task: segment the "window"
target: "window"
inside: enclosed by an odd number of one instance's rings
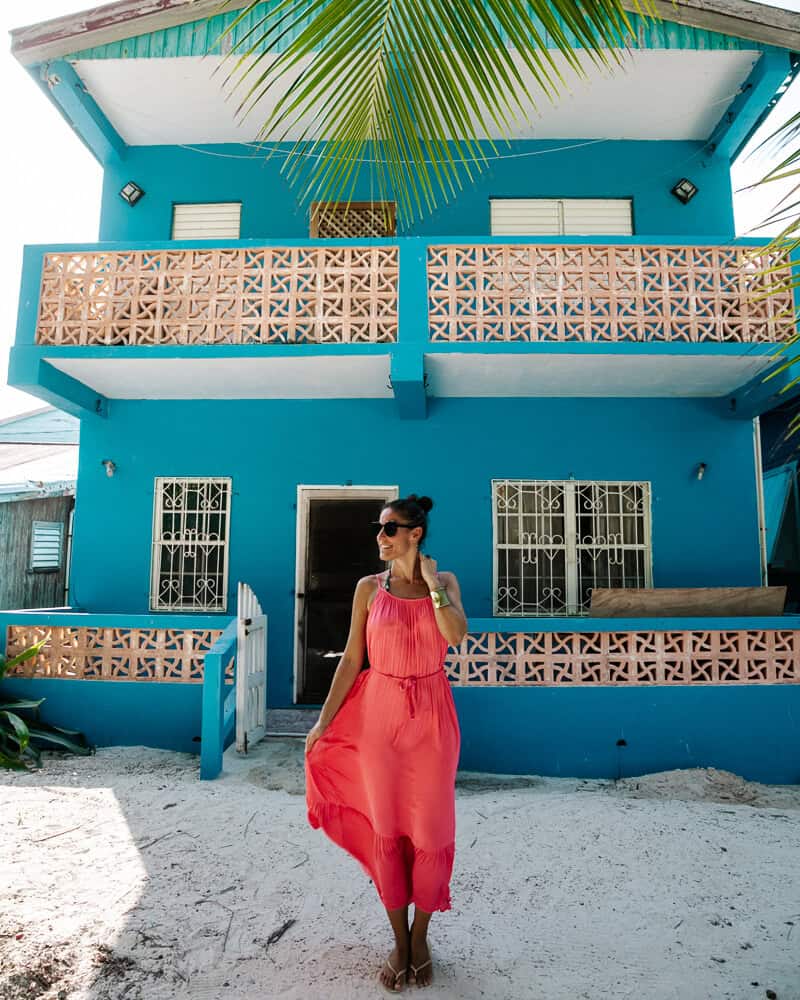
[[[492,485],[495,549],[494,615],[538,616],[587,614],[593,587],[616,587],[635,588],[652,586],[650,527],[650,483],[638,482],[595,482],[532,480],[494,480]]]
[[[490,199],[492,235],[514,236],[519,235],[631,235],[633,231],[632,224],[632,203],[630,199]]]
[[[343,238],[373,238],[394,236],[396,232],[396,207],[394,202],[314,202],[311,207],[310,230],[310,237],[326,239]]]
[[[150,608],[161,611],[225,611],[227,606],[228,546],[231,482],[229,478],[159,478],[155,482],[153,543]]]
[[[241,202],[229,202],[227,203],[211,203],[173,204],[172,239],[178,240],[201,239],[238,239],[240,234]]]
[[[63,543],[64,526],[62,522],[42,521],[32,521],[30,564],[30,570],[37,571],[57,570],[61,568]]]

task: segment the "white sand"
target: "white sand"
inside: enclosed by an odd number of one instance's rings
[[[356,863],[305,822],[301,742],[270,740],[215,783],[198,782],[196,757],[139,748],[107,749],[88,759],[49,759],[41,772],[24,775],[0,773],[0,999],[258,1000],[340,1000],[384,996],[374,977],[391,944],[388,927],[376,894]],[[434,916],[431,936],[437,978],[427,997],[553,1000],[747,1000],[775,995],[781,1000],[800,999],[800,787],[761,786],[713,769],[666,772],[620,782],[460,775],[457,803],[457,839],[452,912]],[[276,941],[269,938],[292,920]]]

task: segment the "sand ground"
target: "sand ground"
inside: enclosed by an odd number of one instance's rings
[[[215,782],[199,782],[196,757],[141,748],[106,749],[87,759],[48,758],[42,771],[22,775],[0,772],[0,1000],[351,1000],[386,995],[374,977],[391,944],[388,925],[373,888],[356,863],[305,822],[302,742],[269,739]],[[460,775],[457,793],[457,838],[452,911],[434,917],[431,936],[437,982],[425,992],[431,1000],[680,1000],[800,1000],[800,787],[762,786],[709,769],[666,772],[618,781]]]

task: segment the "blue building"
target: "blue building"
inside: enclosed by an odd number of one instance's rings
[[[81,441],[68,612],[4,614],[2,634],[10,650],[46,637],[41,655],[11,686],[47,697],[47,711],[102,742],[212,750],[231,719],[230,689],[252,708],[251,740],[264,733],[263,694],[271,709],[304,709],[321,703],[344,643],[355,580],[382,568],[369,524],[388,499],[414,491],[435,498],[428,550],[460,579],[471,632],[447,662],[463,730],[462,768],[593,776],[712,764],[767,782],[800,782],[800,617],[709,610],[709,588],[760,588],[767,584],[758,415],[773,402],[763,379],[778,346],[796,332],[788,293],[764,297],[763,259],[734,234],[730,164],[799,68],[800,31],[789,12],[738,0],[726,14],[683,2],[673,22],[648,23],[636,18],[623,73],[595,71],[500,150],[472,186],[401,233],[394,231],[392,206],[377,205],[363,189],[355,205],[301,204],[279,170],[281,160],[253,146],[259,116],[241,122],[211,72],[223,57],[215,43],[235,12],[204,20],[212,2],[125,3],[15,31],[13,53],[105,168],[99,241],[85,246],[27,246],[9,383],[81,418]],[[593,610],[593,591],[688,589],[688,609],[608,617]],[[266,684],[258,661],[266,641]]]

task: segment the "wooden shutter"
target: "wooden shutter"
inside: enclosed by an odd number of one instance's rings
[[[207,203],[177,204],[173,205],[172,238],[178,240],[201,239],[239,239],[240,232],[241,202],[230,203]]]
[[[346,238],[373,238],[396,236],[396,206],[394,202],[313,202],[311,208],[310,231],[311,238],[331,239]]]

